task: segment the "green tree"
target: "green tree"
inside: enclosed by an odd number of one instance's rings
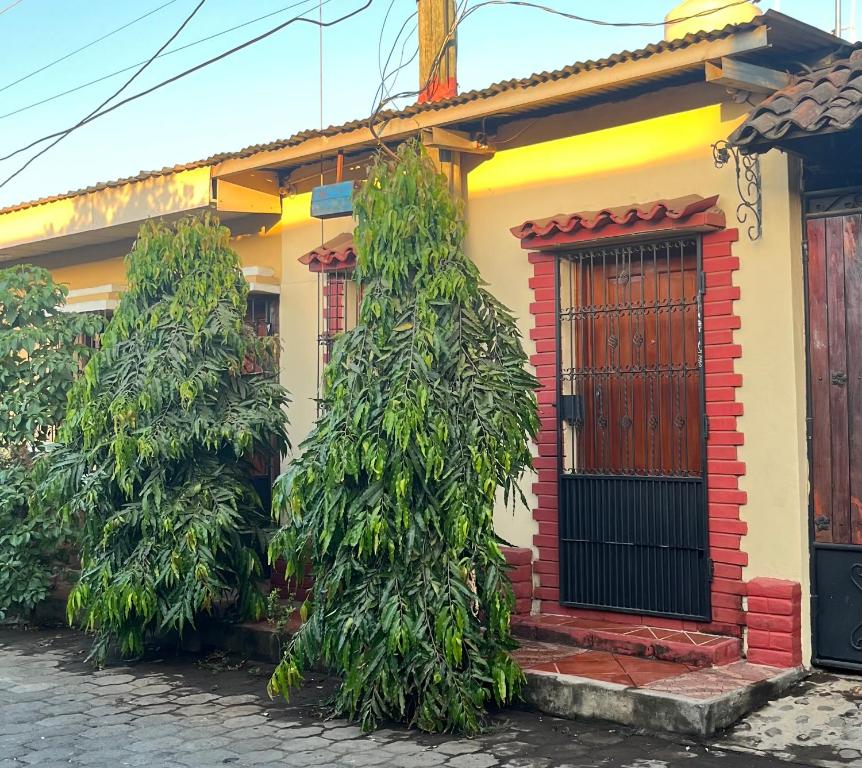
[[[248,364],[266,353],[267,340],[256,338],[244,321],[248,289],[227,229],[208,217],[182,219],[175,228],[154,220],[143,225],[126,263],[128,289],[104,333],[102,347],[71,392],[69,410],[46,484],[46,495],[63,500],[63,511],[69,518],[82,520],[82,573],[68,600],[68,617],[96,635],[91,656],[100,663],[113,640],[125,656],[141,653],[146,636],[192,626],[198,615],[230,603],[241,617],[259,617],[265,603],[257,588],[260,566],[257,532],[266,515],[249,476],[249,459],[254,452],[265,455],[286,448],[286,392],[271,369]]]
[[[287,520],[270,545],[270,558],[285,557],[291,574],[310,556],[314,579],[312,599],[301,609],[306,619],[270,680],[269,693],[286,695],[318,657],[342,678],[334,709],[369,729],[390,718],[428,730],[474,733],[482,727],[487,703],[507,703],[518,691],[523,676],[508,652],[513,646],[509,625],[513,596],[493,527],[494,496],[501,487],[507,500],[521,496],[516,482],[531,462],[529,440],[538,427],[534,377],[524,370],[527,361],[513,317],[486,289],[463,249],[464,227],[460,211],[424,150],[412,143],[401,146],[396,161],[379,156],[356,200],[357,277],[363,296],[358,326],[337,339],[325,375],[323,411],[299,458],[276,484],[276,508]]]
[[[65,413],[68,391],[90,351],[80,341],[80,335],[96,333],[100,318],[62,311],[68,289],[55,283],[47,270],[29,265],[20,265],[0,270],[0,617],[26,614],[46,596],[51,582],[51,569],[67,532],[56,517],[30,509],[34,486],[34,467]]]

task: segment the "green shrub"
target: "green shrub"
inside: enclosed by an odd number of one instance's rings
[[[231,603],[241,617],[260,617],[264,600],[257,587],[260,570],[256,533],[266,516],[252,485],[248,466],[251,453],[268,454],[286,448],[286,393],[273,374],[245,363],[263,356],[266,339],[257,339],[244,322],[248,289],[235,253],[229,246],[230,232],[213,220],[187,218],[173,228],[156,220],[143,225],[126,263],[128,289],[108,326],[100,349],[71,393],[69,410],[45,492],[63,501],[66,516],[82,521],[82,574],[68,601],[68,617],[96,635],[92,656],[101,662],[113,640],[125,655],[140,654],[147,635],[182,630],[220,603]]]
[[[463,252],[464,224],[443,180],[422,148],[410,143],[399,150],[397,162],[378,157],[356,202],[357,279],[364,294],[358,327],[337,338],[325,376],[323,413],[291,469],[276,482],[275,506],[287,520],[270,545],[270,559],[286,558],[289,574],[301,572],[303,558],[310,555],[314,580],[312,598],[301,610],[306,619],[270,680],[270,694],[286,694],[318,657],[342,678],[335,704],[336,714],[359,720],[366,730],[385,720],[402,721],[428,731],[476,732],[482,727],[487,703],[507,703],[518,691],[523,676],[508,652],[513,646],[508,623],[513,602],[504,559],[494,537],[493,513],[496,491],[502,487],[507,501],[521,495],[516,481],[531,462],[529,439],[537,430],[536,380],[524,370],[527,361],[513,317],[483,286],[476,268]]]
[[[35,467],[65,412],[68,390],[90,351],[79,340],[80,335],[96,333],[100,318],[61,311],[67,295],[67,288],[54,282],[49,272],[39,267],[21,265],[0,270],[0,618],[27,615],[46,595],[50,586],[53,566],[68,533],[58,517],[47,510],[38,510],[31,505],[35,484]]]

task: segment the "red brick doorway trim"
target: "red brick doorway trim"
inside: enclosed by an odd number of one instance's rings
[[[745,621],[742,600],[746,590],[741,576],[748,559],[741,546],[748,527],[740,518],[740,509],[747,501],[745,492],[739,489],[739,478],[745,474],[745,467],[737,456],[744,439],[737,422],[744,409],[736,394],[743,380],[735,370],[735,362],[743,352],[734,335],[742,323],[734,308],[741,292],[732,279],[740,262],[733,254],[733,244],[738,238],[738,230],[716,229],[723,219],[712,216],[708,223],[675,220],[673,229],[680,234],[702,233],[702,252],[706,291],[704,297],[704,355],[705,405],[708,429],[706,444],[709,550],[715,568],[711,586],[712,620],[708,623],[613,612],[568,608],[559,604],[558,494],[557,333],[557,300],[555,292],[556,252],[567,245],[558,229],[549,235],[547,245],[536,235],[522,241],[534,270],[528,284],[534,295],[529,309],[534,319],[530,335],[537,349],[530,359],[541,385],[538,397],[541,428],[537,439],[536,480],[532,489],[538,500],[532,514],[539,529],[532,542],[539,555],[533,567],[538,580],[534,592],[541,613],[564,614],[606,619],[616,622],[720,633],[741,636]],[[571,247],[634,235],[627,226],[608,224],[587,241],[583,229],[574,234]],[[657,219],[656,233],[667,234],[668,220]],[[644,221],[638,220],[637,236],[644,237]]]

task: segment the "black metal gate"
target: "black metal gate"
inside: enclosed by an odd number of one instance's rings
[[[811,540],[813,660],[816,664],[862,671],[862,483],[862,352],[859,341],[862,334],[862,187],[812,192],[806,196],[805,229],[807,259],[805,265],[808,395],[809,496]]]
[[[710,618],[708,542],[705,473],[701,252],[699,238],[692,237],[612,246],[561,254],[557,260],[560,438],[559,536],[561,602],[567,605],[697,619]]]

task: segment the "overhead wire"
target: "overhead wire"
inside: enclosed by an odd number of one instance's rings
[[[296,16],[252,38],[198,64],[174,75],[97,112],[87,119],[83,124],[88,124],[118,109],[127,104],[137,100],[207,67],[267,38],[290,25],[301,22],[317,26],[331,27],[343,22],[361,13],[371,6],[374,0],[366,0],[361,6],[330,21],[324,22],[304,16]],[[70,129],[64,129],[41,137],[32,141],[28,144],[0,157],[0,161],[4,161],[41,143],[63,134]],[[72,126],[73,130],[82,126]]]
[[[3,180],[0,184],[0,188],[4,187],[21,173],[37,159],[45,154],[79,128],[90,120],[112,101],[116,98],[144,72],[161,52],[165,50],[181,33],[208,0],[198,0],[196,5],[179,26],[147,61],[140,67],[116,90],[93,110],[76,124],[58,135],[56,139],[31,157],[15,171]]]
[[[237,30],[303,5],[316,4],[316,0],[300,0],[289,5],[274,11],[198,39],[159,54],[158,59],[164,58],[230,33]],[[145,62],[140,61],[81,84],[2,114],[0,114],[0,120],[13,116],[109,79],[123,73],[131,70]],[[328,4],[334,0],[322,0],[323,6]]]
[[[162,4],[142,15],[112,30],[68,53],[0,87],[0,93],[62,62],[124,30],[145,19],[163,9],[177,2],[177,0],[169,0]]]
[[[0,16],[11,10],[22,2],[24,0],[13,0],[15,1],[0,10]]]

